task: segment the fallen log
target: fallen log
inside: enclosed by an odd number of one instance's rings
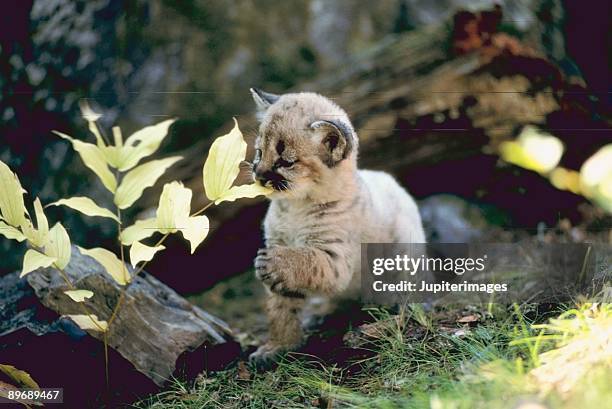
[[[192,378],[203,371],[222,369],[240,354],[240,346],[232,340],[231,331],[226,323],[190,303],[151,275],[143,273],[137,277],[127,291],[125,301],[108,331],[109,359],[109,384],[107,389],[105,377],[105,359],[101,332],[84,331],[64,315],[83,314],[83,310],[63,292],[70,289],[56,270],[49,268],[32,272],[24,279],[19,279],[17,272],[1,278],[0,293],[0,362],[13,365],[27,371],[43,387],[63,387],[65,402],[70,407],[88,407],[110,402],[125,404],[156,390],[174,376]],[[102,319],[108,319],[122,290],[96,261],[80,253],[74,246],[71,261],[64,271],[77,288],[91,290],[95,295],[87,301],[88,310]]]
[[[160,385],[169,379],[175,369],[174,365],[179,356],[186,351],[195,349],[206,342],[213,345],[223,343],[231,336],[231,330],[223,321],[194,306],[171,289],[149,274],[142,274],[134,278],[126,293],[124,301],[107,333],[108,344],[134,365],[135,368]],[[90,257],[82,255],[77,248],[73,246],[71,262],[64,271],[77,288],[94,291],[94,296],[87,301],[88,309],[100,318],[110,317],[122,291],[120,286],[107,274],[102,266]],[[82,314],[80,306],[63,293],[69,288],[58,272],[51,267],[27,276],[27,281],[31,285],[42,304],[61,315]],[[97,331],[88,331],[90,335],[101,340],[103,335]]]

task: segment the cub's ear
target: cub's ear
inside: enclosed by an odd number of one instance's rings
[[[332,120],[321,120],[313,122],[310,126],[311,129],[325,133],[322,139],[323,150],[322,159],[328,167],[332,167],[341,161],[347,158],[352,151],[356,148],[352,127],[342,121]]]
[[[276,102],[281,96],[274,94],[266,92],[256,88],[250,88],[250,91],[255,102],[257,106],[257,115],[260,120],[263,115],[263,113],[267,110],[269,106]]]

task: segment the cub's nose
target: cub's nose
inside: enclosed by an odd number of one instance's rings
[[[277,183],[283,180],[282,176],[274,172],[269,170],[265,171],[261,171],[257,170],[255,173],[255,176],[256,180],[264,186],[270,182],[273,184]]]

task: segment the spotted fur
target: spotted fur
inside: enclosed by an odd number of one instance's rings
[[[257,90],[251,90],[259,109],[260,124],[253,170],[255,178],[274,189],[269,209],[264,221],[265,247],[259,250],[255,263],[256,275],[266,288],[269,295],[267,305],[270,330],[270,340],[251,355],[251,359],[258,361],[272,358],[281,351],[292,350],[303,341],[299,315],[309,298],[321,296],[332,298],[354,297],[358,295],[360,272],[360,244],[367,242],[379,243],[400,242],[424,243],[425,239],[417,206],[409,194],[387,173],[357,169],[358,138],[345,111],[330,100],[316,93],[295,93],[278,96]]]

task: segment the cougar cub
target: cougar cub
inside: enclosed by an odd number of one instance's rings
[[[260,249],[255,260],[256,275],[268,291],[267,310],[269,321],[269,340],[250,356],[251,361],[267,361],[280,352],[292,350],[302,342],[302,330],[299,314],[308,299],[315,296],[337,297],[358,296],[360,272],[360,246],[361,242],[382,243],[425,243],[425,238],[417,206],[411,196],[389,175],[383,172],[357,169],[358,138],[345,111],[330,100],[316,93],[292,93],[279,96],[251,88],[261,122],[256,143],[256,154],[253,164],[253,176],[264,185],[271,187],[276,191],[269,196],[271,203],[264,221],[265,248]]]

